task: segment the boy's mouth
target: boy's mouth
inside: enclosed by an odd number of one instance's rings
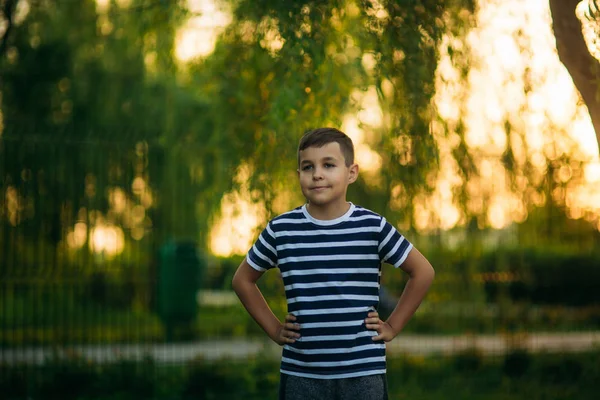
[[[328,186],[317,186],[310,188],[311,190],[320,191],[328,188]]]

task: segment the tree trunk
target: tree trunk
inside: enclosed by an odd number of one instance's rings
[[[586,105],[596,134],[597,141],[600,149],[600,94],[597,81],[600,77],[600,63],[590,54],[582,32],[582,26],[574,11],[581,0],[549,0],[552,22],[559,59],[564,64],[572,78]]]

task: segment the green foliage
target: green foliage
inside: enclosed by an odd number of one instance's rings
[[[432,190],[439,167],[438,145],[429,127],[434,120],[460,137],[452,153],[464,179],[477,175],[477,160],[466,144],[464,123],[452,129],[440,121],[432,105],[440,51],[450,54],[455,67],[466,77],[469,65],[469,51],[464,39],[473,25],[475,0],[337,1],[312,0],[300,1],[224,1],[231,10],[232,20],[220,36],[213,53],[184,65],[175,62],[174,49],[178,29],[191,15],[182,2],[132,0],[126,7],[113,2],[107,10],[101,10],[93,0],[59,3],[32,2],[23,20],[9,25],[0,59],[2,124],[0,156],[5,157],[2,188],[15,188],[30,208],[27,232],[45,232],[58,244],[86,204],[108,214],[107,191],[117,186],[134,198],[130,185],[135,177],[142,176],[157,201],[146,211],[154,245],[174,237],[197,240],[204,246],[224,194],[243,185],[253,200],[264,204],[267,216],[303,201],[295,191],[294,172],[297,140],[303,131],[320,125],[341,125],[346,115],[359,115],[362,106],[357,98],[369,90],[374,91],[384,116],[381,126],[360,123],[367,144],[382,157],[382,169],[375,176],[363,177],[351,189],[354,200],[412,228],[416,195]],[[551,191],[566,183],[554,182],[553,172],[568,165],[576,179],[582,168],[567,155],[548,161],[547,177],[540,177],[529,162],[517,163],[510,147],[502,157],[510,180],[523,177],[532,189],[527,196],[548,190],[547,199],[552,199]],[[455,193],[460,206],[466,211],[467,195],[464,186]],[[86,197],[83,192],[89,180],[95,180],[96,195]],[[403,201],[392,203],[393,193],[402,193]],[[140,152],[142,167],[130,164]],[[15,226],[2,218],[6,230]],[[442,49],[445,36],[453,41]],[[507,139],[513,130],[507,121]],[[119,180],[110,171],[123,172]],[[485,219],[485,209],[475,218]]]
[[[31,219],[32,230],[48,225],[57,241],[79,213],[86,180],[91,176],[97,180],[96,207],[106,213],[106,189],[115,184],[105,177],[111,167],[127,171],[127,160],[110,157],[113,149],[106,149],[107,159],[94,157],[99,143],[119,146],[126,159],[142,144],[147,150],[143,174],[161,206],[149,211],[157,242],[173,237],[205,240],[223,194],[240,184],[235,176],[242,166],[251,172],[246,182],[254,200],[261,200],[271,213],[277,192],[291,190],[289,174],[294,172],[295,149],[300,133],[311,127],[330,124],[339,126],[346,113],[359,111],[351,95],[375,86],[387,113],[394,116],[389,125],[369,130],[370,145],[386,157],[385,163],[395,163],[400,155],[394,140],[410,142],[411,163],[406,168],[385,170],[385,186],[367,191],[380,210],[392,212],[387,206],[390,188],[401,184],[414,194],[435,164],[437,148],[428,129],[438,55],[437,48],[443,34],[468,24],[468,14],[475,8],[471,0],[387,2],[321,1],[288,2],[274,1],[251,1],[229,2],[234,19],[220,38],[214,53],[183,68],[173,59],[176,30],[191,14],[179,3],[152,3],[136,0],[124,8],[113,3],[106,11],[98,9],[94,1],[31,4],[23,22],[13,23],[5,38],[6,52],[0,62],[2,102],[2,142],[6,147],[3,154],[20,154],[24,137],[35,146],[20,159],[5,163],[7,182],[28,199],[32,198],[36,216]],[[43,186],[50,193],[62,193],[51,202],[40,202],[38,190],[26,192],[19,180],[22,171],[30,171],[32,188]],[[48,144],[63,146],[67,143],[92,144],[54,153],[44,151]],[[385,80],[394,86],[393,97],[386,97],[381,88]],[[277,34],[284,45],[278,50],[269,44]],[[133,176],[118,183],[128,194]],[[47,174],[54,169],[67,170],[69,175],[52,176]],[[374,66],[364,67],[364,54],[374,59]],[[368,187],[362,181],[355,190],[360,193]],[[67,204],[68,212],[52,215]]]
[[[30,372],[24,367],[13,367],[11,368],[3,368],[0,372],[0,392],[3,393],[4,398],[8,400],[14,400],[26,398],[29,391],[28,382]]]
[[[228,362],[213,364],[200,360],[190,364],[183,386],[182,399],[193,399],[200,398],[204,399],[239,398],[260,399],[268,393],[274,393],[278,384],[279,374],[275,364],[271,361],[261,360],[251,360],[246,367],[242,368],[238,362]]]
[[[514,350],[506,355],[504,358],[503,369],[503,374],[511,378],[516,378],[523,377],[528,371],[530,367],[532,360],[531,354],[523,350]]]
[[[186,211],[194,214],[195,186],[189,186],[186,196],[180,196],[176,187],[192,180],[184,158],[181,139],[189,125],[190,117],[202,115],[204,105],[199,97],[182,89],[175,83],[176,69],[172,57],[175,25],[185,15],[179,7],[134,9],[143,2],[133,2],[133,10],[120,10],[114,7],[107,13],[97,12],[95,2],[89,0],[82,2],[63,2],[50,6],[39,3],[31,4],[28,16],[9,39],[15,56],[2,60],[2,100],[4,154],[22,155],[20,161],[8,161],[5,165],[9,185],[15,185],[22,193],[21,171],[29,171],[33,177],[32,186],[46,187],[46,193],[61,194],[53,197],[51,202],[34,201],[36,227],[50,220],[54,231],[65,231],[79,213],[85,185],[90,176],[97,181],[97,194],[93,203],[101,212],[106,212],[106,190],[116,184],[131,194],[130,186],[135,175],[143,176],[161,195],[161,209],[153,212],[153,222],[164,228],[156,234],[159,241],[166,237],[197,237],[198,229],[194,218],[183,218],[172,209],[187,206]],[[141,171],[130,164],[132,156],[153,142]],[[148,53],[155,54],[155,75],[149,74],[144,60]],[[70,211],[52,219],[45,217],[44,206],[56,213],[66,205]],[[126,174],[119,183],[110,180],[112,169]],[[98,145],[108,145],[105,157],[98,157]],[[34,196],[39,192],[34,190],[23,195]],[[27,148],[23,140],[31,144]]]
[[[60,361],[51,364],[46,368],[44,372],[38,375],[31,394],[35,397],[47,396],[51,398],[64,398],[70,400],[75,400],[83,393],[93,386],[95,374],[92,368],[84,368],[75,360],[68,360],[66,361]]]
[[[600,283],[600,271],[596,268],[589,268],[600,264],[600,255],[596,252],[584,253],[555,250],[555,248],[516,249],[494,252],[482,256],[482,265],[487,272],[501,272],[510,273],[514,279],[505,282],[495,281],[488,281],[485,285],[486,292],[490,301],[498,301],[502,293],[512,300],[518,302],[526,302],[534,304],[547,304],[571,306],[582,306],[598,304],[598,298],[596,289]]]
[[[462,372],[475,372],[479,370],[482,366],[483,362],[483,357],[481,353],[475,349],[470,349],[463,352],[454,357],[454,367],[457,371]]]
[[[133,361],[124,360],[96,374],[93,385],[94,389],[92,393],[94,397],[101,398],[147,399],[153,397],[160,386],[156,379],[156,366],[152,359],[148,359],[141,363]]]
[[[9,367],[0,371],[0,389],[7,399],[29,398],[33,400],[53,398],[86,400],[131,399],[218,399],[222,398],[277,399],[279,372],[278,361],[260,358],[241,361],[225,360],[214,362],[199,359],[183,366],[159,366],[148,360],[138,363],[125,360],[111,365],[86,365],[76,359],[64,361],[54,360],[39,368]],[[414,357],[388,358],[388,382],[390,398],[447,399],[544,399],[548,400],[570,398],[595,399],[597,381],[600,377],[597,360],[598,351],[570,355],[552,354],[509,354],[505,357],[487,358],[470,353],[463,355],[430,358]],[[506,365],[522,364],[527,364],[517,373]]]

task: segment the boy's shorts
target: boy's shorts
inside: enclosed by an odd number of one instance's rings
[[[299,377],[285,374],[281,374],[279,393],[279,400],[388,400],[386,374],[381,374],[354,378],[332,379],[315,379]]]

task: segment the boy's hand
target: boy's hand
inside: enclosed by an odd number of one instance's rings
[[[373,341],[378,341],[382,340],[388,342],[392,340],[396,335],[392,327],[388,323],[383,321],[379,319],[379,315],[376,311],[368,313],[368,317],[365,321],[367,329],[373,330],[378,332],[378,335],[372,338]]]
[[[300,326],[297,322],[295,324],[296,318],[293,314],[288,314],[285,318],[285,322],[280,328],[275,339],[276,343],[280,345],[289,344],[295,343],[295,342],[301,335],[297,332],[300,330]]]

